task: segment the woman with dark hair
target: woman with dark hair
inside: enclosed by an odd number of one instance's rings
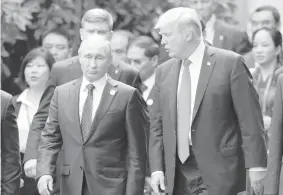
[[[276,90],[277,76],[278,78],[277,71],[282,65],[280,55],[282,51],[282,36],[280,32],[276,29],[263,28],[256,31],[253,35],[252,40],[253,46],[253,50],[252,50],[256,64],[255,68],[250,69],[253,77],[254,86],[257,91],[259,95],[259,100],[263,116],[266,142],[267,143],[270,132],[269,131],[270,127],[273,108],[274,99]]]
[[[52,55],[44,48],[39,47],[32,50],[26,55],[21,65],[20,75],[19,75],[21,82],[25,87],[25,88],[21,94],[14,97],[14,101],[17,117],[17,121],[19,132],[19,141],[20,147],[21,157],[22,161],[24,156],[30,126],[34,115],[38,108],[40,100],[45,88],[49,75],[52,66],[55,61]],[[38,194],[35,180],[31,178],[27,178],[23,172],[22,179],[25,183],[21,189],[21,195],[34,195]]]

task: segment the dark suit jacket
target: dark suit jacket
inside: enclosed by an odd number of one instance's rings
[[[218,20],[216,20],[215,25],[215,32],[214,36],[213,45],[215,47],[232,51],[242,55],[248,52],[252,49],[252,47],[249,41],[249,39],[247,35],[244,31],[239,30],[234,27],[227,24],[222,21]]]
[[[253,54],[253,52],[251,51],[249,52],[244,55],[243,54],[244,61],[245,59],[245,64],[246,64],[248,68],[255,68],[255,62]]]
[[[1,195],[19,195],[20,193],[21,166],[20,159],[18,130],[15,113],[15,109],[12,103],[12,96],[9,94],[1,90]]]
[[[149,119],[145,103],[137,89],[132,87],[111,79],[108,80],[102,95],[101,101],[92,124],[92,131],[84,143],[82,140],[79,116],[79,95],[81,83],[81,78],[58,87],[56,89],[50,105],[49,118],[43,131],[39,151],[37,171],[38,177],[45,175],[53,175],[56,162],[57,155],[64,143],[63,159],[61,172],[62,176],[61,187],[61,194],[78,195],[81,191],[84,171],[89,189],[91,195],[142,195],[143,191],[145,175],[146,155],[145,132],[149,126]],[[115,91],[114,95],[111,92]]]
[[[54,92],[55,87],[66,83],[73,80],[80,78],[82,75],[81,67],[78,61],[78,56],[56,63],[53,67],[50,74],[50,78],[47,84],[47,86],[42,96],[38,110],[33,119],[30,130],[28,138],[26,151],[24,161],[25,162],[30,159],[37,159],[37,151],[40,139],[41,132],[44,127],[46,120],[47,120],[50,102]],[[129,85],[136,87],[140,87],[141,80],[137,71],[131,68],[124,65],[120,65],[117,69],[117,72],[113,71],[109,72],[110,77]]]
[[[233,195],[245,189],[245,168],[256,167],[266,167],[266,150],[263,138],[263,121],[258,100],[258,96],[251,82],[251,76],[240,56],[232,52],[212,47],[206,47],[198,84],[193,112],[193,116],[191,129],[192,137],[192,144],[196,160],[201,171],[206,186],[210,195]],[[176,136],[177,120],[177,89],[179,73],[181,64],[180,60],[172,59],[159,66],[156,72],[156,91],[153,115],[151,122],[149,146],[150,164],[151,171],[165,171],[167,183],[167,187],[168,195],[172,195],[174,183],[176,159],[177,158],[176,149],[177,140]],[[163,165],[165,161],[165,168]]]
[[[282,135],[283,129],[283,119],[282,121],[283,114],[282,109],[283,111],[283,75],[280,75],[278,79],[276,94],[274,102],[274,107],[272,121],[270,130],[271,134],[271,136],[269,142],[268,168],[267,176],[265,180],[265,193],[268,194],[279,194],[279,188],[280,184],[283,185],[282,177],[280,182],[280,176],[282,163],[283,147],[283,133]]]

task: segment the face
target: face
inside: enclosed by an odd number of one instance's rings
[[[253,47],[253,51],[255,59],[256,62],[261,65],[269,64],[271,61],[275,60],[280,51],[279,52],[279,48],[276,48],[272,39],[271,35],[267,31],[261,30],[255,35],[254,40]]]
[[[42,43],[43,47],[47,49],[53,56],[56,62],[59,61],[64,60],[70,57],[71,52],[69,47],[69,43],[67,39],[64,36],[52,33],[50,34],[49,34],[44,38]]]
[[[117,35],[113,35],[112,39],[111,40],[111,45],[113,57],[113,61],[126,61],[127,50],[128,44],[128,38],[124,36]]]
[[[49,75],[50,71],[48,66],[45,60],[41,57],[36,57],[27,64],[24,71],[25,79],[29,87],[43,87],[46,85]]]
[[[167,25],[169,26],[162,27],[159,32],[162,37],[161,42],[161,44],[164,44],[164,47],[166,51],[171,58],[176,58],[181,59],[182,53],[183,53],[186,41],[186,40],[181,32],[175,27],[170,26],[172,25]]]
[[[156,63],[153,58],[151,59],[147,57],[144,55],[145,49],[135,46],[133,46],[129,48],[127,57],[128,57],[129,64],[137,69],[140,73],[142,80],[146,80],[147,78],[153,74],[155,69]]]
[[[109,23],[103,22],[91,22],[93,23],[88,22],[84,22],[82,28],[80,30],[81,40],[84,40],[88,38],[89,36],[98,34],[99,35],[104,36],[108,39],[110,39],[112,32],[108,24]]]
[[[272,12],[268,11],[262,11],[260,12],[256,12],[252,15],[251,22],[251,29],[253,33],[257,30],[264,27],[269,28],[275,28],[277,27]]]
[[[94,45],[89,45],[82,49],[80,53],[79,54],[79,61],[80,61],[83,74],[87,79],[88,81],[93,82],[100,79],[101,78],[107,73],[109,65],[111,64],[112,58],[112,57],[106,47],[97,47]]]

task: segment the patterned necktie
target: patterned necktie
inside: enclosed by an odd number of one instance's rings
[[[143,82],[141,85],[141,91],[143,92],[147,90],[148,88]]]
[[[81,124],[82,133],[83,141],[86,141],[87,138],[91,129],[92,121],[92,116],[93,98],[93,92],[94,88],[95,88],[93,84],[89,84],[85,87],[88,89],[88,95],[84,104],[82,115]]]
[[[177,133],[177,141],[178,155],[181,162],[184,163],[189,156],[190,155],[189,144],[190,119],[191,113],[191,79],[189,67],[191,63],[189,60],[187,60],[183,62],[183,72],[180,84],[178,98],[178,111],[177,116],[178,120]]]

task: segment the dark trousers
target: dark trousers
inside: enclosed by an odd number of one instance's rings
[[[82,190],[82,195],[90,195],[87,182],[85,175],[85,173],[83,173],[83,177]]]
[[[206,187],[203,182],[202,175],[201,177],[201,172],[198,168],[197,163],[192,149],[190,146],[190,157],[182,164],[178,157],[177,157],[176,161],[175,182],[173,193],[173,195],[208,195],[208,192]]]

